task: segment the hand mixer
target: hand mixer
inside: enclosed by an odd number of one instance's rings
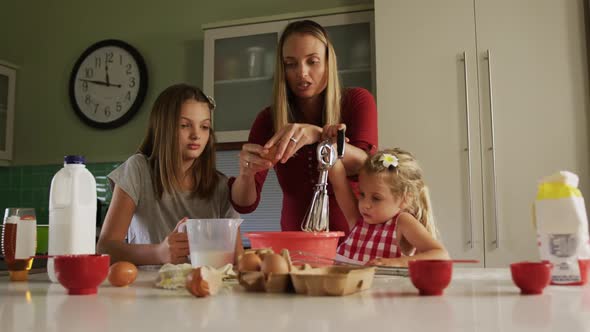
[[[329,199],[327,193],[328,170],[335,164],[337,158],[341,159],[344,155],[345,139],[344,130],[339,130],[337,136],[336,152],[333,146],[330,139],[322,141],[317,147],[316,154],[318,161],[319,178],[317,182],[311,204],[305,216],[301,227],[303,231],[310,232],[314,232],[329,231]]]

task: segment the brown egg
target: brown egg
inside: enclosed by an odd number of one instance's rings
[[[253,253],[245,253],[240,259],[238,263],[238,271],[242,272],[251,271],[260,271],[262,262],[260,257],[257,254]]]
[[[264,256],[261,267],[262,272],[267,273],[271,273],[284,274],[289,273],[289,267],[287,262],[281,255],[277,254],[268,254]]]
[[[110,266],[109,272],[108,279],[111,285],[118,287],[126,286],[134,282],[137,276],[138,271],[135,265],[129,262],[121,261]]]

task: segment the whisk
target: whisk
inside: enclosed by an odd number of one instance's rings
[[[318,144],[316,154],[318,161],[319,178],[317,182],[311,204],[305,216],[301,226],[302,230],[308,232],[314,232],[329,231],[329,199],[327,193],[328,170],[335,164],[337,158],[341,159],[344,154],[345,141],[344,130],[339,130],[337,136],[337,147],[335,151],[330,140],[326,140]]]

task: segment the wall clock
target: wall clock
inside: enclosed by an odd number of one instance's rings
[[[119,127],[127,122],[136,114],[144,100],[148,83],[148,75],[146,66],[142,56],[134,47],[122,41],[110,39],[98,42],[92,45],[82,53],[76,62],[71,73],[69,85],[70,101],[75,112],[86,124],[96,128],[107,129]]]

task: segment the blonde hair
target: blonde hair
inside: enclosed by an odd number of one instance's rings
[[[206,103],[212,112],[214,108],[213,102],[198,88],[185,84],[177,84],[167,88],[158,96],[151,111],[147,131],[142,143],[137,151],[146,156],[150,167],[150,171],[156,197],[161,198],[164,191],[170,194],[176,191],[180,191],[183,177],[182,170],[182,157],[179,142],[180,114],[183,103],[189,100]],[[202,153],[192,166],[191,170],[195,187],[192,192],[200,198],[211,198],[219,179],[219,175],[215,167],[215,135],[211,127],[209,139]]]
[[[389,187],[392,194],[396,197],[402,198],[404,203],[402,210],[411,214],[420,222],[433,237],[437,238],[437,233],[432,212],[431,202],[428,188],[424,182],[422,170],[417,161],[411,153],[398,148],[381,150],[367,159],[360,171],[370,175],[377,174],[381,175],[383,180]],[[390,154],[397,158],[398,162],[398,166],[386,166],[382,160],[383,154]],[[398,243],[403,253],[408,253],[413,250],[413,246],[404,238],[399,238]]]
[[[283,60],[283,46],[288,37],[294,34],[308,34],[320,40],[326,47],[327,85],[325,91],[323,117],[324,121],[323,125],[340,123],[340,118],[341,88],[338,73],[336,55],[332,44],[325,29],[316,22],[310,20],[294,21],[287,25],[280,38],[276,55],[273,94],[273,121],[275,133],[287,124],[296,120],[290,112],[293,102],[293,96],[287,84],[285,76],[285,68]]]

